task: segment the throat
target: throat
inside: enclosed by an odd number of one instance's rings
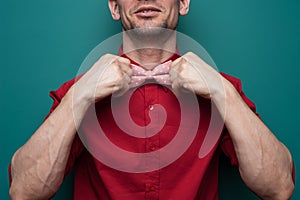
[[[128,31],[123,31],[123,52],[132,60],[148,69],[152,69],[154,67],[170,58],[176,51],[176,31],[168,29],[156,28],[146,28],[142,29],[135,29]]]
[[[158,49],[138,49],[140,50],[133,51],[126,54],[129,58],[149,70],[153,69],[154,67],[162,63],[163,62],[167,61],[175,52],[170,52]]]

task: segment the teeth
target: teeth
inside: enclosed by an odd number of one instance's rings
[[[143,10],[142,13],[152,12],[151,11],[153,10]]]

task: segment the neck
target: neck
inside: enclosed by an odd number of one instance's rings
[[[135,33],[123,32],[123,51],[128,57],[141,65],[146,68],[151,69],[157,65],[165,61],[170,57],[176,52],[176,32],[172,30],[167,30],[162,31],[156,35],[144,34],[146,35],[138,35]]]

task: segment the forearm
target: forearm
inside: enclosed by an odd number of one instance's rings
[[[11,164],[11,168],[12,182],[10,190],[11,198],[14,199],[46,199],[51,197],[58,189],[62,182],[72,143],[76,132],[76,128],[73,117],[73,112],[76,112],[78,117],[77,121],[80,121],[84,114],[87,106],[74,106],[77,110],[73,110],[72,95],[69,91],[60,104],[44,123],[39,128],[32,136],[25,145],[20,148],[14,155]]]
[[[204,98],[209,98],[213,101],[225,123],[226,128],[227,128],[232,139],[236,154],[238,159],[240,172],[242,178],[249,188],[262,198],[276,200],[288,199],[292,193],[294,187],[292,179],[292,161],[291,156],[287,148],[282,143],[281,144],[271,132],[247,105],[231,83],[200,58],[192,52],[189,52],[177,59],[172,63],[170,72],[173,89],[182,88],[190,91]]]
[[[294,187],[291,174],[292,166],[292,161],[291,156],[287,148],[280,142],[276,138],[264,124],[246,104],[238,93],[229,82],[225,81],[225,95],[226,93],[225,104],[217,101],[216,105],[225,105],[226,111],[224,117],[225,125],[229,132],[232,139],[238,160],[240,173],[242,178],[248,187],[263,199],[288,199],[292,193]]]

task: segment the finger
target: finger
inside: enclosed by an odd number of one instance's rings
[[[174,81],[172,83],[172,89],[176,91],[177,89],[178,91],[181,86],[180,85],[180,81],[178,79],[174,79]]]
[[[130,77],[132,74],[132,70],[130,66],[130,60],[126,58],[120,57],[118,57],[115,62],[120,68],[121,70],[122,71],[129,75]]]
[[[177,76],[178,73],[177,73],[176,69],[172,68],[169,72],[171,82],[175,82],[173,81],[176,80]]]
[[[119,90],[123,89],[123,88],[128,86],[131,81],[131,78],[127,75],[129,74],[123,73],[121,80],[116,84],[119,86]]]
[[[180,62],[182,62],[183,57],[180,57],[178,58],[171,63],[170,67],[173,68],[177,67]]]
[[[188,93],[189,92],[193,92],[194,94],[194,90],[192,86],[189,82],[186,82],[182,84],[180,89],[184,92]]]
[[[123,95],[129,90],[129,86],[127,84],[127,87],[124,87],[112,93],[114,94],[111,94],[115,97],[119,97]]]
[[[124,74],[124,83],[128,85],[131,81],[131,77],[129,76],[127,75],[129,74]]]
[[[128,91],[130,87],[129,86],[130,81],[131,81],[130,77],[126,74],[124,74],[122,81],[118,84],[119,85],[115,87],[116,89],[113,94],[113,95],[118,97],[121,96]]]
[[[173,79],[179,78],[180,74],[180,72],[181,74],[183,70],[185,65],[186,65],[187,61],[182,57],[181,57],[177,59],[173,62],[172,62],[170,71],[170,75],[172,78]]]
[[[172,90],[175,95],[178,96],[180,95],[180,84],[178,80],[175,80],[172,84]]]
[[[174,68],[171,68],[169,72],[170,76],[170,80],[173,82],[175,80],[181,80],[182,78],[181,73],[182,75],[183,69],[182,67],[179,62],[178,65],[173,67]]]
[[[119,66],[123,73],[124,72],[126,75],[127,73],[127,76],[131,77],[133,73],[132,69],[131,69],[130,65],[124,64],[120,64]]]

